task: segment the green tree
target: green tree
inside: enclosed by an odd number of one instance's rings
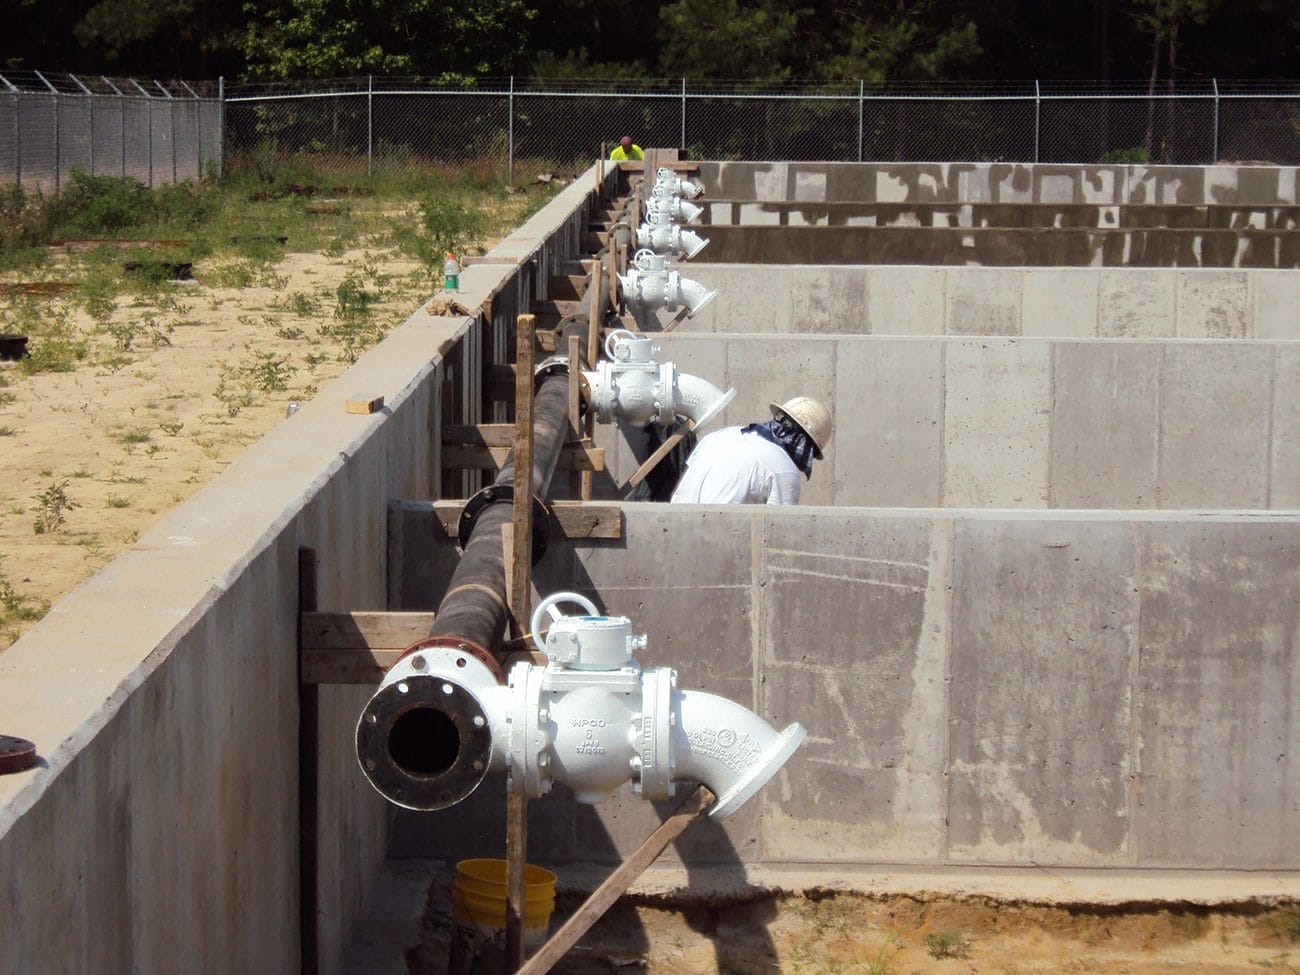
[[[445,82],[467,81],[481,75],[502,72],[522,55],[526,25],[534,12],[520,0],[272,0],[268,3],[246,3],[244,9],[249,19],[239,44],[247,60],[245,75],[251,78],[282,79],[351,76],[366,74],[426,75]]]
[[[667,76],[776,82],[788,81],[794,76],[798,57],[795,45],[800,20],[813,12],[809,9],[767,0],[743,7],[735,0],[675,0],[661,10],[663,44],[660,64]]]

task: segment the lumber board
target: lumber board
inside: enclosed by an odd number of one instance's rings
[[[560,501],[552,503],[552,538],[562,536],[571,539],[588,538],[615,539],[623,537],[623,514],[621,509],[615,505],[588,506],[579,502]],[[459,520],[465,502],[457,500],[432,501],[432,508],[447,537],[457,539]]]
[[[436,615],[430,612],[363,612],[341,613],[311,612],[302,614],[300,621],[300,645],[305,648],[324,649],[368,648],[375,649],[403,649],[429,635]]]
[[[467,445],[444,445],[442,453],[443,469],[478,470],[499,470],[503,467],[511,452],[511,448]],[[605,448],[588,447],[572,444],[567,444],[561,447],[556,467],[556,471],[603,471],[605,467]]]
[[[596,890],[570,918],[518,971],[518,975],[543,975],[551,970],[584,935],[630,887],[670,843],[713,804],[715,796],[707,786],[700,785]]]

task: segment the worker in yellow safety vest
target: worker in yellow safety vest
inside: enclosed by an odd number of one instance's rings
[[[641,147],[635,144],[630,136],[625,135],[620,138],[620,143],[610,153],[610,161],[640,161],[644,159],[644,152]]]

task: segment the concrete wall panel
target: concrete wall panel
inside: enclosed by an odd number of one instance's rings
[[[945,300],[945,333],[957,335],[1018,335],[1022,312],[1021,271],[1007,269],[965,268],[946,271]]]
[[[852,343],[843,344],[836,356],[837,370],[834,404],[837,439],[832,443],[835,504],[910,507],[939,505],[943,458],[943,343],[900,340],[870,344]],[[814,468],[815,481],[825,476],[819,465]]]
[[[954,539],[950,714],[950,773],[949,851],[954,860],[1087,866],[1119,861],[1127,853],[1129,713],[1133,610],[1133,544],[1127,524],[1072,523],[1061,520],[1039,525],[977,521],[958,525]]]
[[[1199,273],[1182,272],[1178,275],[1176,320],[1178,336],[1184,338],[1249,338],[1252,307],[1250,291],[1250,276],[1243,272],[1225,271]]]
[[[1219,338],[1300,339],[1300,274],[1270,269],[1086,268],[955,268],[904,266],[782,267],[778,273],[750,265],[694,265],[688,274],[721,293],[700,315],[677,328],[682,333],[785,332],[823,323],[812,330],[823,333],[895,335],[996,334],[1068,338]],[[809,309],[833,307],[833,314]]]
[[[1063,268],[1027,269],[1023,272],[1023,301],[1015,316],[1014,325],[1007,334],[1048,337],[1091,337],[1097,335],[1098,301],[1101,277],[1091,270]]]
[[[882,335],[939,335],[944,333],[945,313],[945,270],[941,268],[895,267],[875,267],[867,269],[867,319],[865,332]]]
[[[760,573],[764,685],[770,714],[779,727],[797,718],[806,724],[810,737],[793,765],[765,800],[764,853],[778,859],[856,860],[865,848],[893,861],[933,860],[941,851],[943,807],[942,652],[933,632],[947,604],[947,586],[930,582],[932,574],[946,576],[945,545],[932,549],[931,525],[914,519],[842,518],[829,512],[795,520],[776,514],[767,519]]]
[[[1254,337],[1263,339],[1296,338],[1296,329],[1300,324],[1300,274],[1285,271],[1261,272],[1252,273],[1254,300],[1252,320],[1254,327]]]
[[[1300,783],[1288,772],[1290,759],[1300,748],[1300,714],[1294,682],[1300,659],[1300,569],[1295,537],[1270,522],[1246,524],[1178,523],[1145,526],[1142,532],[1140,654],[1136,690],[1138,788],[1133,812],[1134,852],[1140,862],[1175,864],[1197,860],[1210,867],[1257,868],[1300,861],[1300,833],[1285,827],[1300,815]]]
[[[1163,350],[1160,451],[1158,493],[1159,507],[1204,507],[1208,496],[1216,499],[1214,507],[1257,508],[1268,506],[1269,424],[1272,348],[1251,345],[1173,344]]]
[[[1048,434],[1051,402],[1050,347],[1045,342],[992,339],[951,340],[946,347],[944,421],[946,470],[943,492],[945,506],[989,505],[995,507],[1040,507],[1046,504],[1048,477]]]
[[[1050,506],[1065,508],[1147,508],[1156,506],[1159,411],[1160,348],[1152,344],[1083,343],[1062,342],[1055,345],[1050,443]]]
[[[1278,509],[1300,509],[1300,396],[1296,395],[1300,387],[1300,349],[1292,345],[1277,347],[1275,352],[1274,377],[1272,392],[1272,426],[1273,440],[1271,448],[1269,490],[1269,506]]]

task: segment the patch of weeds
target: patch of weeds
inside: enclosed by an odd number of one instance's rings
[[[952,930],[927,934],[923,940],[923,945],[931,956],[936,959],[942,959],[947,958],[958,959],[966,957],[968,950],[968,943],[960,931]]]
[[[50,201],[56,236],[72,238],[101,238],[113,236],[125,229],[147,223],[155,219],[160,212],[156,197],[147,187],[135,180],[101,176],[89,176],[75,169],[59,196]]]
[[[872,958],[867,961],[865,968],[867,975],[893,975],[893,961],[902,949],[902,939],[895,933],[889,933]]]
[[[322,311],[320,299],[308,293],[297,291],[286,296],[283,302],[285,309],[300,317],[312,317],[319,316]]]
[[[86,549],[86,559],[103,559],[108,553],[107,548],[98,535],[91,535],[78,539],[77,544]]]
[[[67,512],[81,506],[67,495],[68,480],[63,481],[51,483],[44,491],[34,497],[37,507],[38,513],[33,525],[34,533],[38,535],[56,532],[65,522]]]
[[[288,356],[278,356],[271,352],[257,350],[253,352],[253,359],[249,366],[250,380],[256,389],[265,392],[276,392],[286,390],[291,376],[297,371],[297,367],[288,364]]]
[[[111,494],[106,497],[106,506],[110,508],[121,509],[130,507],[132,503],[132,499],[122,495]]]
[[[133,351],[137,347],[137,343],[144,343],[155,349],[172,345],[169,336],[175,326],[169,321],[161,320],[151,312],[146,312],[137,319],[121,322],[106,322],[103,326],[103,331],[113,338],[116,348],[121,352]]]
[[[152,437],[151,432],[143,428],[134,428],[136,429],[127,430],[118,435],[116,439],[122,444],[127,446],[148,443]]]
[[[175,436],[179,434],[184,425],[183,421],[166,421],[159,424],[161,430],[169,436]]]
[[[29,338],[28,355],[19,361],[20,368],[27,375],[45,372],[72,372],[88,353],[88,344],[75,327],[66,308],[48,309],[41,313],[25,304],[20,310],[7,309],[0,316],[0,331],[27,334]]]
[[[0,620],[6,623],[13,622],[29,622],[39,620],[48,610],[48,603],[25,595],[17,591],[5,576],[0,572]]]
[[[88,479],[92,477],[92,472],[85,468],[77,468],[69,473],[68,477],[75,479]]]
[[[287,341],[298,341],[304,339],[306,333],[301,327],[285,325],[277,328],[275,333],[278,337]]]

